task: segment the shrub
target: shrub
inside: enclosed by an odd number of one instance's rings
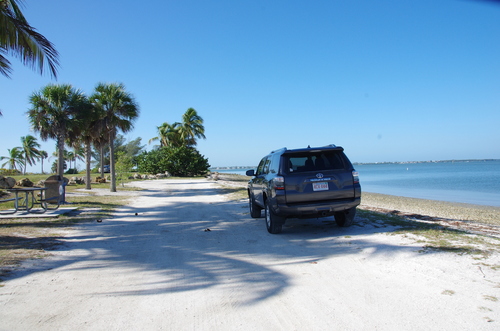
[[[198,176],[206,174],[210,166],[207,159],[202,155],[193,147],[181,146],[183,147],[164,147],[140,154],[138,162],[138,171],[141,172],[153,174],[168,172],[174,176],[186,177],[189,176]]]
[[[23,174],[18,170],[14,169],[10,169],[0,168],[0,175],[5,176],[15,176]]]

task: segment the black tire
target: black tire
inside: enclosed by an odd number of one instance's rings
[[[356,212],[356,207],[354,207],[342,212],[335,213],[334,217],[335,217],[336,224],[341,227],[348,227],[352,225]]]
[[[282,231],[282,227],[285,221],[285,218],[277,215],[270,209],[269,205],[268,200],[266,200],[265,205],[265,214],[266,226],[269,233],[273,234],[277,234],[281,232]]]
[[[261,216],[261,212],[262,208],[256,204],[254,198],[253,200],[253,196],[249,193],[249,204],[250,214],[252,218],[260,218]]]

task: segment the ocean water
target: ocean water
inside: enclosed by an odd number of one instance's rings
[[[385,164],[359,164],[354,166],[360,175],[360,180],[362,191],[376,193],[427,199],[494,206],[500,206],[500,160],[478,161],[459,161],[397,164],[393,163]]]
[[[358,164],[353,166],[359,172],[362,191],[376,193],[417,198],[484,205],[500,207],[500,160],[490,160],[486,161],[461,161],[414,163]],[[246,170],[235,169],[237,170],[218,170],[216,171],[245,175]]]

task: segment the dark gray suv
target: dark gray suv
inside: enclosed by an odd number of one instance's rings
[[[261,160],[256,170],[249,170],[245,174],[253,177],[248,184],[249,203],[251,216],[257,218],[261,216],[261,210],[264,209],[267,229],[272,234],[280,233],[287,218],[313,218],[334,216],[337,224],[344,227],[352,224],[356,211],[361,199],[361,190],[358,174],[345,154],[343,148],[335,145],[329,145],[324,147],[297,149],[289,149],[283,148],[272,152]]]

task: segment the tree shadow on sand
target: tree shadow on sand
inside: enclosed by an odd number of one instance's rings
[[[274,296],[292,285],[292,280],[286,270],[288,266],[314,263],[331,257],[359,254],[360,250],[370,248],[371,254],[392,254],[413,248],[372,242],[370,234],[393,231],[393,227],[374,227],[357,217],[357,224],[349,228],[339,228],[332,218],[305,220],[292,219],[286,222],[282,235],[272,235],[267,233],[263,219],[252,219],[249,215],[247,201],[222,201],[218,199],[204,203],[202,197],[220,195],[219,188],[200,189],[193,185],[188,191],[174,185],[167,190],[144,190],[131,206],[125,206],[116,211],[113,217],[97,222],[81,224],[79,229],[68,236],[55,239],[60,245],[56,250],[62,253],[44,261],[38,269],[20,270],[10,277],[22,277],[30,272],[57,269],[58,273],[80,270],[89,277],[100,271],[101,280],[113,283],[112,291],[97,291],[97,295],[128,296],[186,292],[210,288],[231,288],[240,305],[250,305]],[[119,282],[113,277],[106,278],[104,270],[116,269],[116,273],[124,273]],[[178,197],[200,197],[189,201],[165,200],[165,196]],[[141,208],[141,199],[147,199],[147,205]]]

